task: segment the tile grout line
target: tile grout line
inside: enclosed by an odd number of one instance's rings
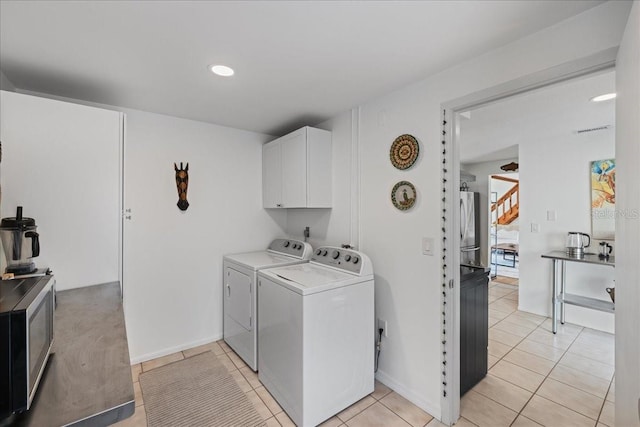
[[[549,377],[551,373],[559,363],[562,358],[566,353],[568,349],[563,352],[562,355],[554,365],[528,400],[518,413],[517,419],[528,405],[531,401],[537,394],[542,385]],[[583,328],[580,331],[572,341],[569,347],[571,346],[582,332]],[[532,420],[536,423],[538,421]],[[513,425],[513,422],[510,424]],[[538,396],[541,397],[543,396]],[[563,406],[565,405],[560,405]],[[566,408],[569,409],[571,408]]]
[[[522,337],[520,341],[516,344],[506,353],[496,361],[496,363],[492,365],[492,369],[496,365],[518,345],[539,327],[536,327],[524,337]],[[481,392],[475,391],[475,392],[488,399],[494,402],[511,411],[516,412],[512,409],[506,406],[502,403],[490,397],[485,395]],[[516,309],[510,313],[505,318],[500,320],[490,327],[488,328],[489,330],[499,323],[501,322],[514,313],[518,311]],[[518,385],[512,383],[499,377],[495,377],[524,390],[528,392],[529,390],[523,388]],[[489,306],[500,299],[504,298],[506,295],[499,298],[492,302]],[[521,413],[517,413],[516,417],[514,420],[514,422],[520,414]],[[473,388],[469,391],[474,391]],[[489,373],[487,371],[487,376]],[[520,368],[527,369],[522,367]],[[509,361],[504,361],[507,362]],[[520,365],[515,365],[518,366]]]
[[[523,341],[530,335],[540,327],[538,326],[531,331],[516,344],[506,353],[502,357],[498,358],[498,360],[492,367],[492,368],[505,358],[513,349]],[[490,397],[485,395],[481,392],[475,391],[475,392],[492,401],[498,404],[511,411],[516,412],[516,411],[506,406],[502,403]],[[492,375],[499,379],[519,388],[528,392],[529,390],[502,378],[496,376],[492,374]],[[531,398],[530,398],[520,411],[516,416],[510,425],[517,419],[521,412],[528,403]],[[513,364],[521,368],[529,370],[531,372],[538,373],[529,369],[516,364]],[[519,310],[515,310],[506,317],[508,317]],[[512,363],[508,361],[504,360],[506,363]],[[500,323],[503,319],[495,324]],[[535,391],[532,395],[532,398],[535,393]],[[487,376],[489,373],[487,371]],[[473,391],[473,388],[470,390]],[[496,325],[494,324],[492,327]]]
[[[530,402],[537,394],[542,385],[549,377],[551,373],[560,363],[563,357],[568,353],[572,345],[576,342],[578,338],[584,331],[586,327],[579,327],[581,328],[577,335],[573,339],[568,347],[564,349],[562,354],[555,363],[553,367],[545,377],[519,412],[518,412],[516,417],[511,424],[512,425],[519,416],[525,417],[522,412]],[[546,320],[541,323],[527,335],[524,337],[497,361],[492,367],[492,368],[501,361],[512,363],[503,359],[509,354],[523,341],[527,338],[534,332],[538,330],[544,323]],[[606,403],[606,397],[610,389],[613,379],[612,379],[608,390],[604,397],[602,406],[596,423],[598,423],[603,408]],[[550,401],[569,410],[576,413],[591,419],[594,419],[581,413],[556,402]],[[518,311],[517,309],[512,312],[506,317],[497,322],[488,329],[490,329],[499,323],[505,320],[510,316]],[[580,391],[586,392],[569,384],[553,379],[556,381]],[[479,392],[476,392],[483,396],[497,403],[506,408],[506,406],[483,394]],[[529,391],[529,390],[524,389],[518,385],[504,379],[497,377],[511,384],[524,390]],[[538,374],[540,374],[527,368],[514,363],[514,365],[518,366],[522,368]],[[505,297],[510,294],[504,296],[497,299],[490,304],[489,305]],[[546,332],[550,332],[544,329],[542,329]],[[534,355],[533,353],[525,352]],[[589,357],[583,356],[587,359]],[[545,398],[541,396],[537,397]]]
[[[408,420],[404,418],[399,414],[397,413],[391,408],[384,404],[381,399],[379,400],[378,400],[374,398],[375,402],[379,403],[408,424],[408,425],[413,426],[413,424]],[[426,413],[433,419],[436,419],[432,415],[424,411]],[[430,419],[428,422],[423,425],[425,426],[432,421]],[[374,404],[370,405],[371,406]]]
[[[615,377],[615,373],[610,383],[606,393],[601,407],[599,412],[598,417],[596,421],[596,426],[599,422],[600,424],[600,419],[602,415],[602,413],[607,402],[607,397],[609,394]]]
[[[522,412],[527,406],[533,398],[538,392],[542,385],[546,381],[553,370],[560,364],[560,360],[568,353],[568,350],[583,332],[585,328],[582,326],[580,331],[572,341],[569,347],[564,351],[562,355],[554,365],[554,366],[545,377],[536,390],[532,395],[527,402],[523,407],[518,414],[518,416],[522,415]],[[581,413],[566,406],[557,402],[547,399],[548,400],[562,407],[587,418],[593,421],[593,418]],[[583,391],[569,384],[553,379],[579,391]],[[606,400],[606,393],[603,402],[603,407]],[[597,425],[599,419],[600,415],[599,415],[597,420],[595,420]],[[546,399],[542,396],[537,396],[543,399]],[[532,420],[536,423],[538,421]]]

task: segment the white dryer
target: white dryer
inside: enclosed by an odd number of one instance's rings
[[[316,250],[309,263],[265,270],[258,272],[258,305],[259,327],[258,343],[260,350],[258,357],[259,379],[298,426],[314,426],[324,421],[374,391],[374,360],[375,338],[374,303],[374,280],[371,260],[360,252],[334,247],[321,247]]]
[[[258,330],[256,276],[258,271],[264,269],[303,263],[307,263],[312,253],[312,249],[309,244],[301,241],[289,239],[276,239],[271,242],[267,250],[254,252],[226,255],[223,259],[223,281],[224,303],[223,334],[224,340],[245,362],[252,370],[257,371],[257,338]]]

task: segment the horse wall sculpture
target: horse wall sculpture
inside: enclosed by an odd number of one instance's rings
[[[177,203],[178,208],[183,211],[186,211],[189,206],[189,202],[187,201],[188,177],[188,171],[189,165],[187,161],[185,168],[181,161],[179,169],[176,163],[174,163],[175,175],[176,182],[179,199]]]

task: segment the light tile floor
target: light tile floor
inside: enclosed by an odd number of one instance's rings
[[[518,300],[517,285],[491,282],[489,292],[489,335],[488,376],[461,399],[461,418],[455,426],[523,427],[528,426],[587,426],[614,427],[614,339],[613,335],[569,324],[561,325],[555,337],[551,332],[551,320],[544,317],[517,311]],[[211,350],[226,367],[269,427],[295,425],[259,381],[257,376],[222,340],[132,366],[136,405],[136,412],[132,417],[115,425],[119,427],[147,426],[142,392],[138,380],[140,373]],[[375,392],[323,423],[322,427],[337,427],[414,426],[441,427],[440,422],[381,383],[376,382]]]
[[[556,336],[551,331],[551,319],[518,311],[518,285],[490,282],[489,295],[489,340],[488,375],[461,399],[461,414],[464,420],[472,425],[497,427],[504,426],[599,426],[614,427],[614,335],[570,324],[560,325]]]
[[[136,406],[136,411],[133,416],[117,424],[118,427],[141,427],[147,425],[144,407],[144,398],[138,381],[140,373],[208,351],[214,352],[225,366],[252,403],[257,411],[264,419],[267,427],[286,426],[295,426],[290,419],[275,400],[259,381],[257,374],[250,369],[222,340],[132,366]],[[433,421],[433,417],[408,401],[382,384],[376,381],[373,393],[321,424],[322,427],[333,427],[346,426],[350,427],[379,426],[405,426],[423,427]]]

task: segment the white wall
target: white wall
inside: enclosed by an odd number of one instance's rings
[[[616,91],[618,96],[616,102],[616,130],[617,180],[620,184],[617,189],[616,210],[618,214],[616,225],[616,240],[618,248],[618,254],[616,258],[617,305],[618,311],[616,315],[616,397],[615,408],[616,426],[640,426],[640,310],[640,276],[639,272],[640,258],[640,250],[638,246],[640,239],[640,190],[638,186],[640,179],[640,144],[638,140],[640,133],[640,84],[639,80],[640,72],[640,4],[635,0],[619,52],[616,69]]]
[[[206,123],[50,95],[32,93],[37,96],[120,111],[126,114],[125,158],[125,209],[131,209],[132,221],[125,221],[124,309],[132,364],[222,338],[222,255],[264,249],[272,239],[286,234],[286,210],[266,210],[262,208],[262,144],[275,138],[271,136]],[[178,199],[172,163],[190,162],[188,199],[191,205],[186,212],[180,212],[176,205]]]
[[[362,105],[360,111],[358,125],[360,163],[360,249],[369,255],[373,261],[376,284],[376,316],[387,320],[389,336],[384,339],[377,378],[439,418],[440,412],[440,288],[441,266],[440,229],[441,103],[613,47],[618,45],[629,6],[620,2],[610,2],[528,37],[417,83]],[[394,139],[405,132],[414,135],[420,143],[420,158],[412,168],[406,171],[395,170],[389,161],[389,148]],[[394,184],[400,180],[413,181],[418,193],[418,199],[413,209],[406,212],[397,211],[391,204],[389,194]],[[422,255],[421,240],[423,236],[432,237],[436,243],[433,257]]]
[[[126,208],[131,210],[132,219],[125,222],[125,261],[124,300],[131,359],[135,363],[222,338],[222,258],[224,254],[265,249],[272,239],[284,234],[285,211],[262,209],[262,144],[273,138],[266,135],[198,122],[126,109],[127,129],[125,167]],[[173,167],[174,162],[189,162],[188,211],[180,211],[176,205],[178,200]]]
[[[489,238],[490,234],[490,226],[489,221],[490,215],[489,175],[503,173],[499,166],[512,162],[518,162],[517,158],[487,162],[475,163],[461,165],[461,169],[476,176],[476,181],[467,183],[470,191],[480,192],[480,207],[481,241],[481,259],[485,266],[490,266],[490,247],[492,243]],[[460,138],[464,138],[464,133],[462,133]]]
[[[120,134],[120,114],[111,111],[11,92],[1,91],[1,133],[3,148],[2,183],[3,188],[2,217],[15,216],[16,206],[24,206],[24,215],[35,219],[40,234],[41,254],[34,261],[38,267],[50,267],[55,272],[58,290],[109,282],[118,281],[119,196]]]
[[[0,90],[11,91],[15,91],[15,87],[8,79],[2,71],[0,69]]]
[[[541,254],[554,250],[565,250],[567,231],[578,231],[591,234],[591,202],[590,161],[616,157],[613,129],[579,135],[574,133],[555,139],[540,140],[537,144],[520,144],[520,156],[520,266],[519,309],[543,315],[551,315],[551,295],[552,261],[540,258]],[[603,299],[610,300],[604,288],[613,286],[614,272],[613,268],[575,263],[567,263],[567,292]],[[574,306],[566,306],[566,321],[610,332],[614,331],[614,315]],[[556,221],[547,221],[548,210],[556,211]],[[594,240],[588,251],[597,253],[599,241]],[[540,224],[540,233],[531,233],[531,223]]]

